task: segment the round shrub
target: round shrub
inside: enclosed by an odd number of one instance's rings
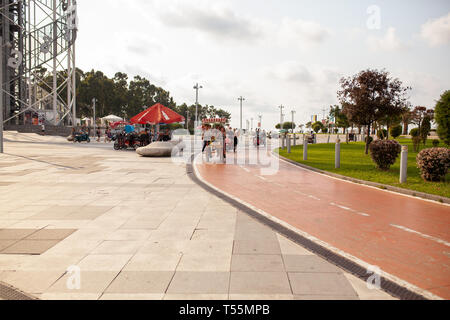
[[[390,133],[393,138],[395,139],[401,136],[401,135],[403,131],[403,130],[402,126],[398,125],[399,126],[395,126],[390,129]]]
[[[377,135],[378,139],[383,140],[383,139],[387,139],[388,133],[389,132],[385,129],[380,129],[382,130],[378,130]]]
[[[410,136],[414,138],[414,137],[418,137],[420,136],[420,132],[419,128],[415,128],[411,130],[410,135]]]
[[[438,147],[440,143],[441,142],[437,139],[435,139],[432,141],[433,147]]]
[[[425,149],[420,152],[417,157],[417,165],[421,172],[422,178],[427,181],[436,182],[442,181],[445,177],[450,167],[450,149],[444,148],[432,148],[428,149]]]
[[[377,140],[370,144],[370,151],[372,159],[380,170],[389,170],[390,166],[394,164],[401,152],[401,145],[397,141],[393,140]]]

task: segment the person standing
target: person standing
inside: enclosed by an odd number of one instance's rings
[[[99,128],[96,129],[97,142],[100,142],[101,136],[101,129]]]
[[[44,137],[45,135],[45,124],[43,121],[41,127],[41,132]]]
[[[239,141],[237,129],[234,129],[234,153],[236,153],[237,148]]]
[[[205,125],[205,130],[203,134],[203,144],[202,153],[204,153],[205,149],[210,145],[211,141],[211,134],[210,127],[209,125]]]
[[[226,163],[227,146],[226,142],[227,138],[227,132],[225,128],[226,127],[221,127],[220,132],[221,130],[222,136],[222,150],[223,162]]]

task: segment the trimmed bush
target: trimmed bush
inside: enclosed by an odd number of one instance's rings
[[[383,139],[387,139],[388,135],[388,131],[386,129],[382,129],[377,131],[377,135],[378,139],[383,140]]]
[[[435,139],[432,141],[433,147],[438,147],[440,143],[440,141],[436,139]]]
[[[365,139],[365,143],[367,143],[367,138],[369,140],[369,144],[371,144],[374,140],[372,136],[367,137],[369,138],[366,137]]]
[[[431,148],[429,149],[425,149],[420,152],[417,157],[417,165],[421,172],[421,175],[424,180],[434,182],[438,182],[443,180],[447,174],[450,167],[450,149],[444,148]]]
[[[401,135],[403,131],[403,130],[402,126],[398,125],[399,126],[395,126],[390,129],[390,133],[393,138],[395,139],[401,136]]]
[[[390,166],[394,164],[401,152],[401,145],[397,141],[393,140],[378,140],[370,143],[370,151],[372,159],[380,170],[389,170]]]
[[[420,145],[421,139],[420,132],[419,128],[415,128],[411,130],[410,134],[412,138],[414,150],[414,152],[418,152],[419,147]]]

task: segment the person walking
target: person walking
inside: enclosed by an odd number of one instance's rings
[[[99,128],[96,129],[97,142],[100,142],[101,136],[101,129]]]

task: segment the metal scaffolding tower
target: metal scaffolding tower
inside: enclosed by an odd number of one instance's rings
[[[75,47],[78,25],[76,0],[0,0],[0,34],[2,74],[0,78],[2,86],[2,93],[0,102],[3,107],[3,118],[5,123],[14,121],[17,125],[31,123],[33,118],[55,125],[63,125],[76,124],[76,80]]]

